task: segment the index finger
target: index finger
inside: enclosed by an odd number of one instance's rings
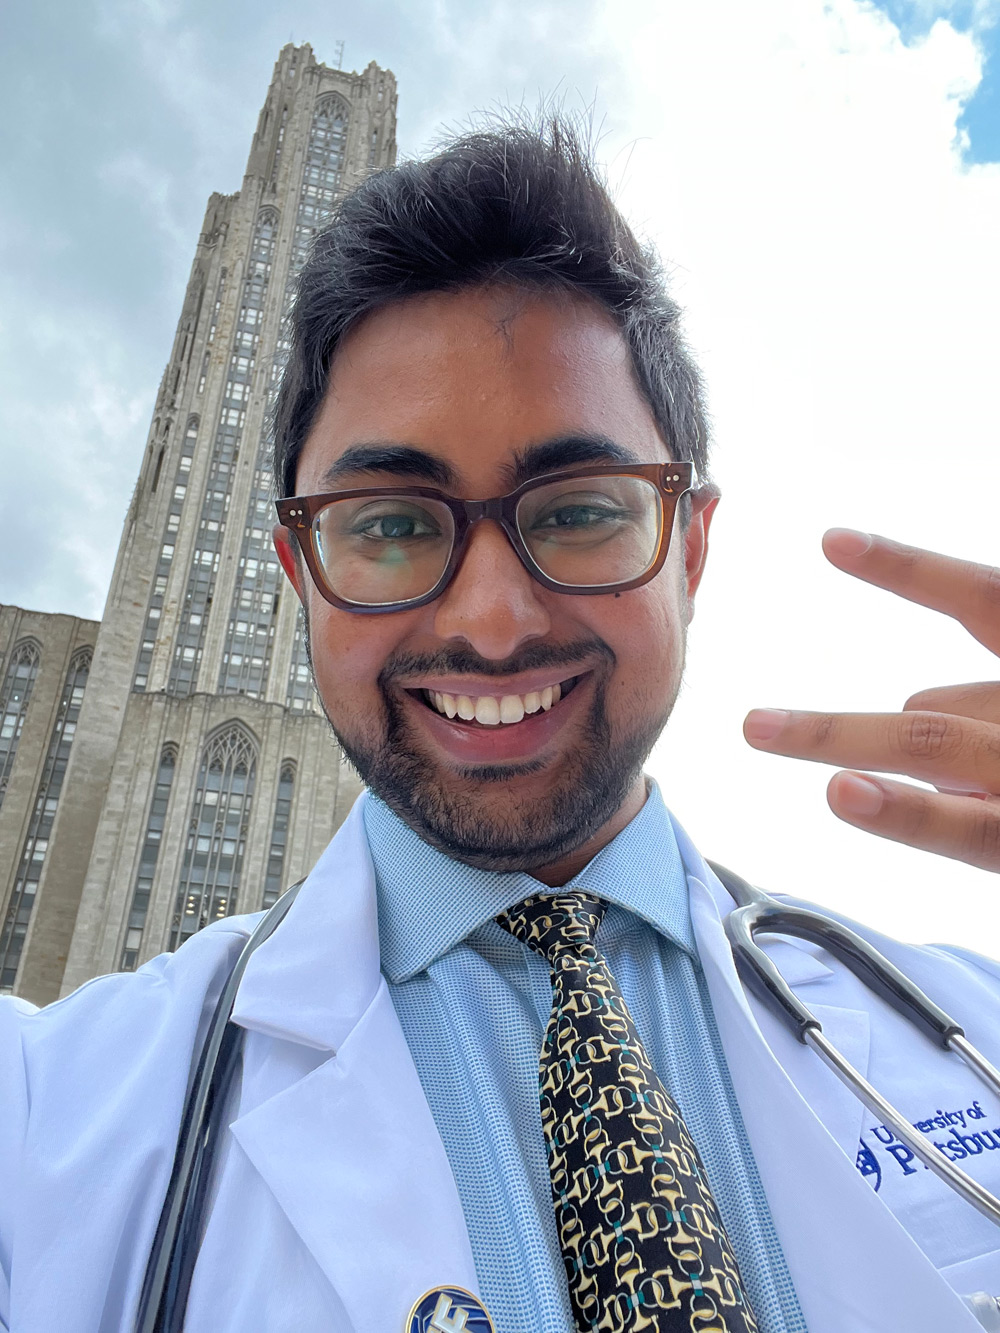
[[[823,547],[825,555],[836,567],[853,576],[956,619],[981,643],[994,653],[1000,654],[1000,568],[952,557],[894,541],[884,537],[835,528],[824,534]]]

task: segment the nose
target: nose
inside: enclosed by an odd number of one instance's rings
[[[549,613],[539,596],[544,590],[529,576],[498,522],[483,519],[474,524],[461,564],[452,581],[435,605],[434,629],[441,639],[463,639],[483,657],[500,660],[508,658],[526,641],[544,636],[552,628]]]

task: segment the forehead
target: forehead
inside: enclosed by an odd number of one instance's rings
[[[511,455],[551,438],[576,434],[606,437],[647,461],[669,456],[649,406],[637,385],[627,344],[610,315],[588,299],[503,287],[414,296],[370,315],[346,337],[334,360],[324,401],[303,450],[298,470],[297,490],[303,494],[344,451],[366,442],[405,444],[439,456],[471,484],[482,483],[508,465]]]

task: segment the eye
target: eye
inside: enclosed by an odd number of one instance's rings
[[[623,519],[629,512],[607,503],[570,503],[560,505],[536,516],[532,523],[533,529],[546,528],[581,528]]]
[[[406,541],[418,538],[440,536],[440,529],[432,516],[417,507],[392,507],[381,505],[377,507],[368,507],[356,515],[351,526],[352,534],[376,541]]]

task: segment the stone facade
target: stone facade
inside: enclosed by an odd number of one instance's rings
[[[69,798],[65,780],[100,623],[66,615],[37,613],[12,606],[0,606],[0,905],[0,991],[12,991],[19,969],[25,941],[31,922],[59,808]]]
[[[311,686],[297,602],[279,569],[270,539],[273,516],[266,418],[287,349],[284,338],[294,276],[337,197],[371,170],[395,162],[395,79],[373,63],[360,75],[317,63],[309,46],[286,46],[279,55],[238,194],[209,199],[172,350],[157,397],[138,481],[127,516],[101,625],[55,617],[67,653],[89,625],[93,659],[13,988],[36,1003],[47,1003],[97,974],[137,966],[220,915],[255,910],[309,869],[361,789],[342,761]],[[28,725],[36,769],[46,723],[34,721],[31,700],[10,789],[10,829],[30,805]],[[8,903],[20,833],[5,834],[7,816],[0,806],[0,886]]]

